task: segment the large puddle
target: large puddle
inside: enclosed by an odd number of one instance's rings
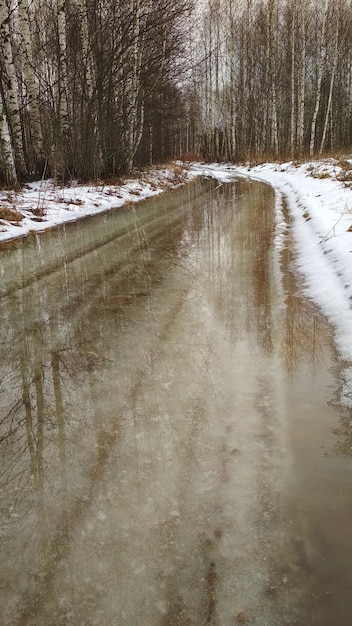
[[[293,272],[289,225],[280,248],[270,187],[245,181],[222,187],[211,181],[199,181],[172,194],[1,247],[0,391],[0,621],[5,625],[230,626],[237,622],[260,626],[349,624],[352,579],[351,470],[352,435],[349,414],[335,403],[340,383],[330,327],[311,303],[302,297]]]

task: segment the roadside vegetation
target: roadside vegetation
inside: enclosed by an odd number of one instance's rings
[[[13,188],[19,183],[51,177],[58,182],[106,180],[131,174],[134,169],[193,155],[206,161],[255,162],[290,160],[306,161],[326,155],[348,154],[352,141],[352,82],[350,69],[352,64],[352,0],[251,0],[235,3],[231,0],[152,0],[17,0],[0,0],[0,184]]]

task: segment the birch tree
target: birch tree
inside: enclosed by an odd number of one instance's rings
[[[228,148],[227,153],[229,159],[234,160],[237,148],[236,135],[237,114],[236,105],[236,84],[235,79],[236,75],[235,70],[236,65],[235,44],[235,16],[232,2],[230,2],[227,18],[228,27],[226,32],[227,38],[227,57],[229,69],[228,102],[228,122],[226,130],[227,144]]]
[[[317,69],[317,79],[315,103],[312,120],[310,134],[310,141],[309,154],[311,158],[313,156],[316,136],[316,129],[317,119],[319,111],[321,98],[321,89],[323,74],[326,51],[325,43],[326,29],[326,24],[329,2],[329,0],[325,0],[323,8],[322,19],[320,27],[319,53]]]
[[[268,66],[270,79],[271,103],[271,147],[273,150],[275,158],[277,159],[279,154],[278,135],[278,123],[277,100],[277,74],[276,70],[277,60],[277,15],[276,0],[269,0],[268,5]]]
[[[70,160],[68,156],[70,152],[69,144],[70,130],[68,99],[68,82],[67,59],[66,24],[66,0],[56,0],[57,16],[58,50],[57,70],[58,74],[58,106],[59,120],[60,142],[59,150],[61,163],[60,164],[61,168],[64,168]]]
[[[299,63],[298,86],[298,98],[297,121],[297,145],[299,158],[303,156],[304,142],[305,120],[305,109],[306,79],[306,45],[307,29],[308,7],[308,0],[303,0],[299,14],[299,33],[300,51]]]
[[[130,53],[132,60],[129,76],[127,81],[126,96],[127,116],[126,121],[126,150],[127,154],[126,163],[126,172],[131,170],[134,158],[142,136],[144,120],[144,96],[141,78],[142,58],[144,47],[145,27],[147,15],[145,11],[142,13],[140,0],[130,0],[130,15],[132,16],[131,35],[132,44]]]
[[[41,175],[43,171],[45,162],[45,158],[42,133],[40,115],[38,87],[36,81],[34,69],[34,60],[33,56],[30,26],[27,0],[18,0],[18,10],[21,40],[21,44],[23,52],[23,65],[24,81],[27,98],[26,104],[28,109],[29,123],[30,142],[33,153],[33,173]]]
[[[19,178],[23,178],[27,173],[27,169],[25,161],[19,105],[19,91],[13,54],[10,35],[10,24],[11,16],[5,0],[0,0],[0,36],[2,47],[3,64],[2,87],[6,104],[5,109],[8,126],[10,130],[13,151],[17,174]]]
[[[320,146],[319,153],[320,157],[322,155],[325,145],[329,119],[331,113],[332,107],[332,101],[333,91],[338,63],[339,56],[340,36],[340,27],[341,11],[340,9],[335,17],[336,20],[335,25],[333,40],[333,54],[331,70],[331,74],[329,84],[329,90],[323,129]]]
[[[3,105],[1,95],[0,96],[0,145],[1,163],[2,177],[7,185],[11,186],[18,184],[17,176],[11,140],[7,119]]]

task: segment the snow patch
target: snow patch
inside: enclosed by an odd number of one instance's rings
[[[333,326],[335,343],[340,357],[345,363],[343,374],[343,385],[340,401],[344,405],[352,409],[352,192],[348,184],[351,172],[345,172],[339,163],[332,158],[319,161],[314,161],[297,166],[291,162],[280,164],[266,164],[254,166],[195,165],[194,170],[198,175],[202,172],[207,176],[211,176],[222,182],[233,180],[239,176],[269,183],[276,192],[276,202],[277,224],[285,228],[282,218],[281,204],[277,195],[286,200],[293,222],[292,226],[296,250],[296,267],[303,278],[305,294],[314,301]],[[276,246],[282,245],[278,236],[275,241]]]

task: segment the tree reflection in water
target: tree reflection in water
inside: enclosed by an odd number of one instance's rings
[[[1,480],[1,510],[5,536],[1,575],[6,582],[6,596],[10,605],[22,596],[19,622],[24,623],[32,609],[49,594],[53,572],[69,548],[69,537],[79,524],[85,509],[89,505],[95,485],[102,475],[110,450],[119,434],[119,419],[122,411],[117,390],[115,411],[103,400],[110,395],[113,382],[105,378],[105,371],[118,357],[118,333],[135,309],[144,304],[152,287],[164,279],[164,273],[188,247],[187,237],[196,238],[202,219],[195,229],[194,216],[188,210],[190,202],[200,202],[205,190],[196,184],[167,199],[168,213],[162,200],[140,207],[71,225],[4,246],[2,252],[4,278],[1,288],[1,371],[0,394],[1,411],[0,436]],[[165,219],[170,227],[165,237]],[[23,578],[24,588],[18,583]]]
[[[282,251],[274,247],[275,223],[273,192],[268,187],[243,181],[227,186],[204,181],[154,201],[28,238],[0,249],[4,277],[1,285],[0,392],[1,527],[3,545],[1,565],[3,612],[7,624],[47,624],[88,623],[94,610],[97,624],[108,622],[119,601],[126,606],[126,619],[138,624],[138,616],[151,625],[181,618],[185,624],[224,621],[224,596],[230,605],[228,579],[241,598],[250,589],[245,574],[238,576],[238,568],[262,580],[270,563],[272,580],[286,561],[286,518],[278,533],[282,482],[287,466],[281,435],[285,418],[293,439],[302,437],[306,446],[316,437],[316,422],[307,437],[293,406],[295,389],[302,389],[301,405],[304,416],[315,378],[331,347],[331,339],[318,312],[301,297],[291,265],[293,260],[288,233]],[[291,481],[299,496],[293,503],[299,517],[305,480]],[[276,610],[286,610],[287,598],[276,591]],[[254,542],[262,560],[251,571]],[[279,567],[272,557],[278,555],[277,536],[282,547]],[[290,520],[289,549],[297,520]],[[262,588],[258,602],[272,601]],[[159,601],[150,604],[150,584]],[[230,606],[231,617],[246,608]],[[290,570],[297,585],[304,585],[294,571]],[[163,612],[158,623],[154,620],[160,606]],[[302,607],[292,607],[294,620]],[[114,519],[101,526],[109,512]],[[294,604],[298,586],[289,597]],[[264,516],[270,512],[271,527]]]

